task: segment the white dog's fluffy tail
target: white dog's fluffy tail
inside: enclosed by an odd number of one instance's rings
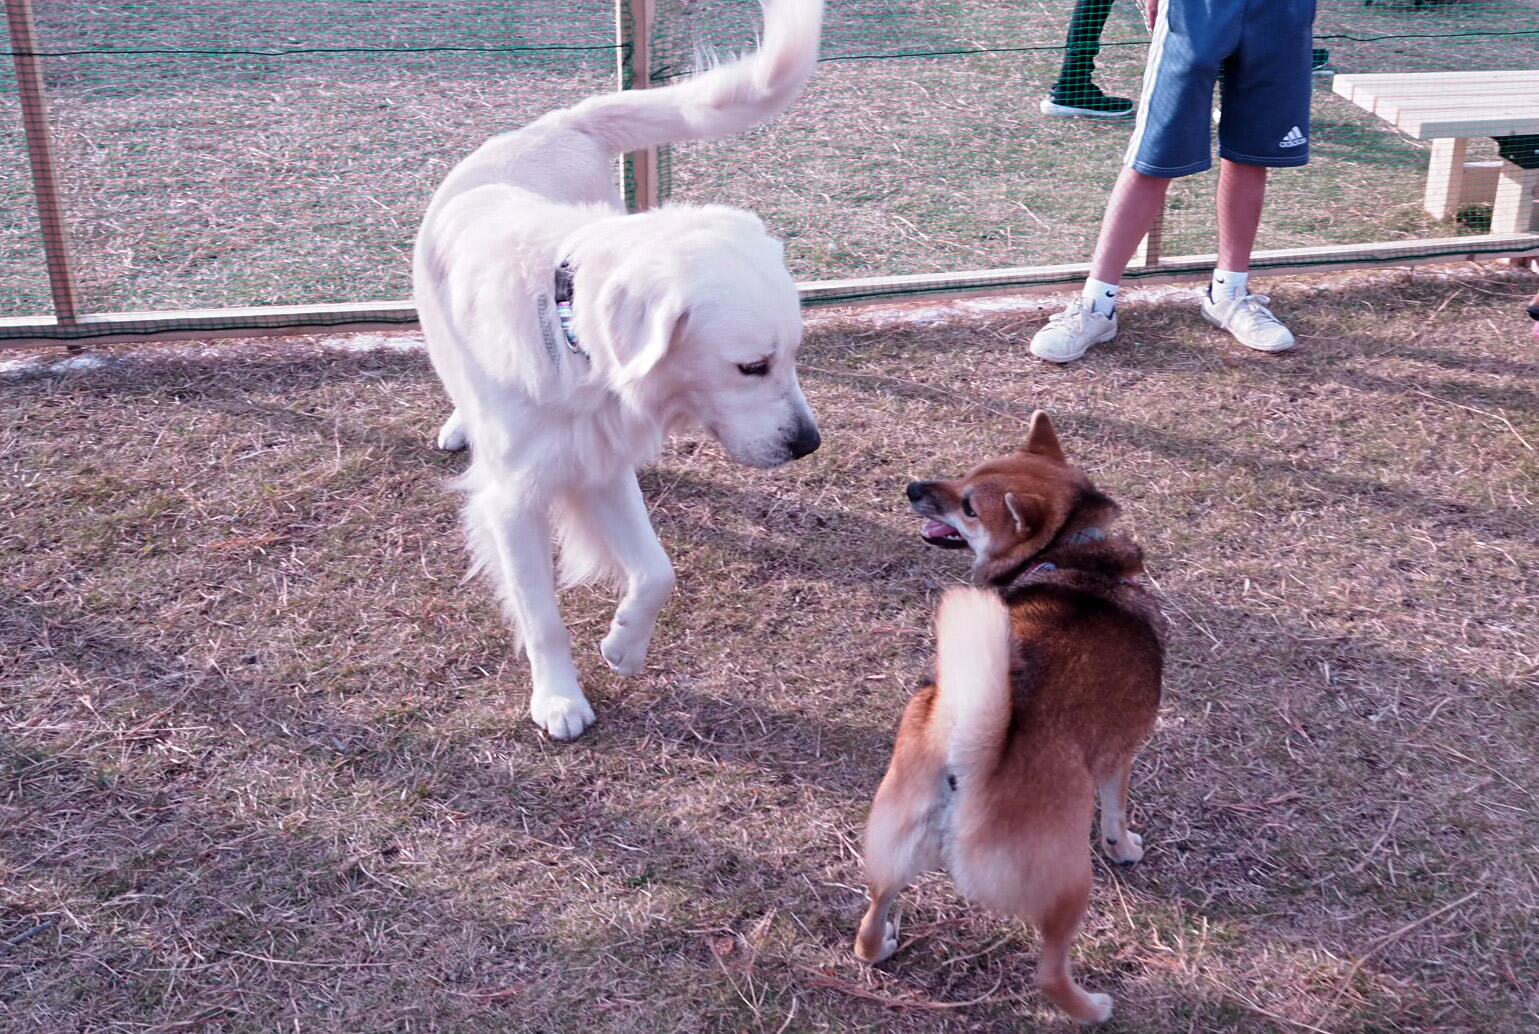
[[[757,50],[674,84],[658,88],[631,90],[591,98],[569,110],[577,128],[601,140],[614,155],[678,141],[727,137],[765,122],[786,109],[796,99],[815,66],[819,50],[823,0],[765,0],[763,38]]]
[[[1007,606],[996,592],[975,588],[956,588],[945,593],[936,618],[937,652],[937,685],[936,716],[945,732],[948,764],[961,773],[990,765],[999,756],[1008,727],[1012,705],[1010,616]]]

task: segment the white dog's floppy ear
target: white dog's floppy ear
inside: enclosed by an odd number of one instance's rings
[[[681,299],[672,296],[656,300],[647,306],[642,322],[639,340],[619,343],[622,350],[634,348],[621,362],[620,379],[633,382],[646,376],[667,354],[687,322],[688,314],[683,308]]]
[[[613,379],[617,382],[634,382],[648,374],[667,353],[687,319],[681,299],[671,293],[649,299],[637,292],[618,287],[603,300],[610,347],[614,364]]]

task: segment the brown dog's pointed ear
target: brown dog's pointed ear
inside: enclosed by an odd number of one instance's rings
[[[1005,505],[1013,520],[1016,533],[1023,539],[1031,538],[1049,519],[1049,513],[1045,501],[1038,496],[1029,496],[1021,497],[1011,492],[1007,492],[1004,497]]]
[[[1015,495],[1007,492],[1004,498],[1006,506],[1014,521],[1016,532],[1024,537],[1029,535],[1027,520]]]
[[[1022,451],[1039,455],[1060,462],[1067,462],[1049,417],[1044,410],[1036,410],[1033,414],[1030,422],[1027,441]]]

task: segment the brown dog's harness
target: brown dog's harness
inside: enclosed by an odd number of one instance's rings
[[[1082,545],[1105,540],[1106,534],[1101,528],[1093,526],[1078,530],[1065,540],[1064,545]],[[1018,579],[1028,578],[1040,572],[1050,572],[1058,569],[1058,565],[1051,562],[1041,562],[1024,569],[1020,574],[1008,580],[1012,582]]]
[[[1019,572],[997,583],[1007,587],[1029,579],[1036,575],[1048,573],[1059,570],[1059,565],[1050,561],[1045,561],[1026,565]],[[1092,526],[1076,531],[1060,543],[1067,546],[1084,545],[1106,541],[1105,530]],[[1121,584],[1139,584],[1134,578],[1123,577],[1116,580]],[[1055,540],[1047,549],[1058,544]]]

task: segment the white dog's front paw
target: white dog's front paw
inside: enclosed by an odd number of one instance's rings
[[[455,409],[439,430],[437,438],[437,447],[441,450],[451,452],[463,451],[469,444],[468,434],[458,409]]]
[[[1124,838],[1120,840],[1114,840],[1108,837],[1103,843],[1104,851],[1115,861],[1122,864],[1131,864],[1140,861],[1144,855],[1141,836],[1135,832],[1127,831]]]
[[[651,636],[649,631],[644,633],[615,621],[600,646],[602,657],[616,673],[625,676],[632,676],[641,672],[644,667]]]
[[[572,694],[549,692],[536,692],[532,698],[530,710],[532,720],[552,738],[558,740],[570,740],[577,737],[596,720],[596,715],[581,691],[573,687]]]

